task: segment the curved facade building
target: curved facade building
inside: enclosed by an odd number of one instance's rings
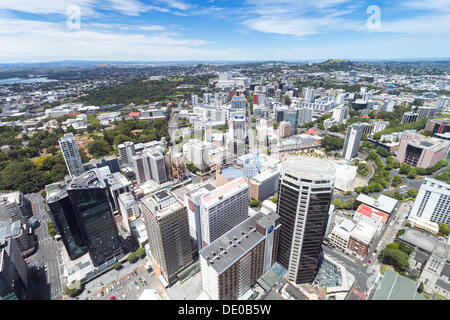
[[[335,168],[332,162],[316,158],[295,156],[288,156],[282,163],[279,187],[277,213],[280,217],[281,227],[278,260],[282,265],[288,269],[287,275],[289,280],[295,283],[309,283],[313,281],[319,266],[322,249],[322,243],[327,227],[330,204],[331,204],[335,177]]]

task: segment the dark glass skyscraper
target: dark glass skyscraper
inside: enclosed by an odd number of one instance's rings
[[[63,189],[56,193],[50,195],[47,200],[47,203],[50,209],[50,213],[55,224],[58,230],[68,254],[71,260],[74,260],[87,253],[87,247],[82,235],[81,230],[76,219],[74,209],[67,192],[65,186]]]
[[[277,213],[280,217],[281,224],[280,241],[278,253],[278,261],[288,269],[288,280],[297,283],[309,283],[313,281],[319,266],[322,242],[327,227],[329,208],[331,203],[335,172],[334,165],[327,161],[313,158],[294,156],[286,159],[282,164],[280,183],[279,187]]]
[[[98,266],[110,260],[123,254],[121,244],[109,200],[105,182],[102,179],[97,169],[93,169],[71,180],[64,191],[60,193],[58,197],[54,196],[49,196],[48,201],[52,216],[71,259],[75,259],[88,251],[91,257],[94,266]]]

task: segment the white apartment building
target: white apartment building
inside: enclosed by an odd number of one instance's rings
[[[305,100],[308,102],[314,102],[315,94],[315,89],[311,87],[307,87],[309,88],[306,88],[304,95]]]
[[[190,139],[188,143],[183,145],[183,152],[187,161],[191,162],[192,164],[200,170],[204,170],[209,167],[210,163],[210,151],[212,148],[212,144],[204,142],[197,139]]]
[[[353,124],[348,128],[344,146],[343,151],[343,158],[347,160],[350,160],[358,154],[360,144],[364,130],[364,124],[360,123],[356,123],[354,124]]]
[[[192,107],[196,107],[199,103],[199,99],[197,95],[193,94],[191,96],[192,103]]]
[[[339,105],[339,106],[333,109],[333,112],[332,119],[336,120],[337,124],[345,123],[345,122],[349,115],[349,107],[345,105]]]
[[[239,178],[232,181],[209,192],[201,197],[200,219],[203,247],[208,245],[243,221],[248,217],[249,186],[245,178]]]
[[[75,177],[81,175],[84,171],[82,160],[77,145],[75,137],[72,133],[67,133],[59,140],[59,144],[61,148],[65,161],[68,171],[71,177]]]
[[[374,134],[380,132],[384,130],[389,127],[389,122],[387,121],[378,121],[374,123],[373,126],[372,134]]]
[[[426,219],[429,221],[437,223],[443,223],[450,224],[450,185],[442,181],[430,178],[425,178],[421,186],[409,216],[414,217],[421,217]]]
[[[134,143],[128,141],[121,144],[120,143],[117,147],[119,152],[119,162],[121,166],[130,164],[132,160],[132,157],[136,155]]]

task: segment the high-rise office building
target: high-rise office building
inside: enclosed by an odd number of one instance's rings
[[[199,99],[197,95],[193,94],[191,95],[192,99],[192,107],[196,107],[199,103]]]
[[[130,164],[132,160],[132,157],[136,155],[135,146],[133,142],[131,142],[127,141],[122,144],[120,144],[116,147],[118,147],[119,155],[119,162],[121,166]]]
[[[235,96],[232,98],[231,105],[231,109],[243,109],[245,110],[247,106],[247,102],[245,98],[245,96]]]
[[[307,87],[305,91],[304,97],[307,102],[314,102],[315,96],[315,89],[311,87]]]
[[[203,96],[203,103],[206,104],[210,104],[211,102],[211,93],[204,93]]]
[[[82,160],[78,149],[75,137],[72,133],[67,133],[59,140],[59,144],[63,154],[68,171],[71,177],[76,177],[82,174],[84,171]]]
[[[344,145],[343,152],[343,158],[347,160],[351,160],[354,157],[358,155],[359,148],[363,133],[364,133],[365,125],[364,123],[355,123],[348,127],[347,133]]]
[[[22,257],[20,248],[15,239],[9,236],[4,236],[0,233],[0,300],[15,300],[19,299],[21,300],[26,298],[26,293],[28,286],[28,269],[23,257]]]
[[[430,119],[434,114],[437,110],[437,108],[435,107],[419,106],[417,109],[418,118],[417,119],[418,121],[428,119]]]
[[[288,121],[282,121],[279,123],[279,127],[278,131],[281,138],[289,136],[293,130],[292,129],[292,124]]]
[[[59,187],[52,185],[46,187],[48,194],[47,202],[49,206],[51,216],[61,236],[70,258],[75,259],[81,256],[88,251],[94,266],[98,266],[112,259],[120,257],[123,253],[121,244],[111,208],[107,187],[100,174],[97,169],[86,172],[78,177],[71,180],[67,186],[60,185]]]
[[[376,122],[375,122],[373,127],[372,134],[374,134],[382,131],[386,129],[391,124],[387,121],[378,121]]]
[[[244,177],[234,180],[211,191],[201,197],[201,207],[200,216],[203,247],[205,247],[244,220],[248,217],[249,186]]]
[[[249,193],[251,199],[254,199],[259,201],[263,201],[274,195],[278,191],[278,187],[280,175],[280,171],[278,167],[272,167],[257,175],[249,179]]]
[[[422,184],[410,213],[410,216],[415,217],[421,217],[432,222],[450,224],[450,185],[442,181],[429,178],[425,178]]]
[[[273,213],[267,215],[261,212],[247,219],[226,233],[199,252],[202,277],[202,283],[204,291],[214,300],[236,300],[248,294],[257,281],[276,261],[280,229],[279,216]]]
[[[143,151],[141,155],[133,156],[132,160],[135,173],[138,183],[141,184],[151,179],[155,181],[160,184],[165,182],[169,179],[167,177],[166,166],[164,156],[161,152],[152,149],[148,149]]]
[[[403,115],[402,119],[401,124],[406,124],[412,122],[414,122],[418,120],[418,113],[412,112],[405,112]]]
[[[90,254],[94,266],[98,266],[112,259],[122,256],[123,252],[119,236],[108,197],[107,187],[98,170],[94,169],[85,173],[68,183],[67,190],[75,215],[77,222]]]
[[[333,193],[333,186],[335,178],[335,171],[334,164],[328,161],[320,159],[314,159],[309,157],[289,156],[282,162],[280,184],[278,195],[278,202],[277,213],[280,217],[281,226],[280,241],[278,253],[278,260],[284,267],[288,269],[287,274],[289,280],[296,283],[307,283],[312,282],[318,269],[321,255],[322,242],[325,235]]]
[[[232,120],[232,129],[233,139],[240,141],[241,141],[245,140],[246,136],[246,123],[245,116],[237,115],[235,115]]]
[[[450,142],[435,138],[429,138],[413,132],[404,132],[401,137],[399,148],[397,154],[397,158],[400,163],[405,163],[411,166],[423,168],[428,168],[433,166],[438,162],[446,158],[450,149]]]
[[[80,227],[77,221],[76,214],[68,194],[66,186],[61,183],[56,183],[46,186],[47,200],[47,204],[50,210],[49,213],[53,222],[55,225],[60,235],[67,252],[70,259],[74,260],[82,256],[88,252],[88,249]]]
[[[301,125],[312,121],[313,117],[313,110],[308,108],[300,108],[297,110],[298,114],[297,119],[298,117],[297,124],[300,125]]]
[[[344,122],[348,118],[349,114],[349,107],[345,105],[341,105],[333,109],[333,114],[332,118],[336,120],[337,124],[340,124]]]
[[[141,200],[143,213],[149,239],[151,253],[153,260],[153,265],[155,272],[158,277],[163,276],[164,280],[170,285],[177,281],[177,275],[193,262],[192,251],[186,207],[176,199],[174,195],[168,191],[163,190],[151,195],[145,197]]]
[[[200,170],[204,170],[209,167],[210,163],[210,150],[212,149],[212,145],[210,143],[206,143],[197,139],[190,139],[188,143],[184,144],[183,148],[183,152],[185,153],[187,161],[191,162],[196,167]]]

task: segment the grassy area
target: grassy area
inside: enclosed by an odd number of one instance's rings
[[[388,268],[389,269],[390,269],[394,271],[395,273],[395,270],[393,266],[387,265],[383,265],[382,269],[381,270],[381,274],[384,275],[384,274]]]

